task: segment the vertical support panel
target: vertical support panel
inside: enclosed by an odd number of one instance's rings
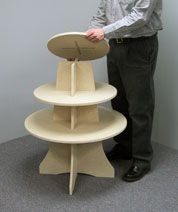
[[[76,68],[76,64],[77,58],[73,64],[72,62],[71,69],[71,96],[74,96],[76,92],[76,87],[77,87],[76,83],[77,75],[76,70],[77,72]],[[76,124],[77,124],[77,107],[71,107],[71,129],[74,129]]]
[[[78,116],[77,114],[78,124],[79,122],[82,123],[86,123],[99,122],[99,114],[97,105],[92,105],[88,106],[79,106],[78,109]]]
[[[78,173],[83,173],[91,175],[98,177],[108,177],[113,178],[114,176],[114,169],[107,158],[103,149],[103,147],[102,142],[95,142],[97,143],[79,144],[78,147]]]
[[[74,129],[77,123],[77,107],[71,107],[71,129]]]
[[[70,81],[71,83],[71,66],[73,62],[65,61],[60,61],[58,67],[57,72],[56,85],[56,89],[62,91],[68,91],[70,92],[71,85]]]
[[[72,195],[74,189],[77,176],[77,167],[78,163],[77,154],[77,146],[79,145],[75,144],[71,144],[71,163],[70,174],[69,189],[69,194]]]
[[[95,85],[93,71],[92,66],[90,62],[82,61],[77,61],[73,62],[67,61],[63,61],[59,63],[57,71],[56,88],[57,89],[61,91],[71,91],[71,66],[73,66],[73,69],[76,70],[77,74],[76,81],[76,92],[79,91],[95,91]],[[75,65],[71,65],[74,64],[75,62]]]
[[[53,120],[56,121],[62,121],[66,120],[65,121],[69,122],[69,126],[70,125],[71,115],[71,107],[65,106],[58,106],[54,105],[53,116]]]
[[[49,143],[49,150],[45,157],[41,163],[39,169],[40,174],[57,174],[68,173],[70,170],[70,158],[71,153],[70,150],[70,146],[69,144],[65,144]]]
[[[77,63],[77,90],[84,91],[95,91],[95,84],[93,71],[91,62],[81,61]]]
[[[76,88],[77,86],[76,84],[77,80],[76,82],[77,78],[77,75],[76,70],[77,72],[76,67],[76,62],[74,62],[73,64],[72,62],[71,69],[71,96],[74,96],[76,92]]]

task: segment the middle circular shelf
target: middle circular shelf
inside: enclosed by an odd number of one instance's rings
[[[73,96],[70,95],[70,91],[61,91],[56,89],[56,87],[55,83],[46,84],[41,86],[34,90],[34,96],[38,99],[49,104],[55,105],[66,106],[85,106],[97,104],[105,102],[110,100],[114,98],[117,94],[117,89],[114,87],[106,83],[95,82],[95,91],[77,91],[75,95]]]

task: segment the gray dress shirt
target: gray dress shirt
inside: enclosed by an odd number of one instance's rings
[[[116,38],[131,37],[133,38],[143,36],[150,36],[156,33],[157,31],[162,29],[161,15],[162,9],[162,0],[101,0],[100,4],[96,14],[92,19],[89,28],[103,28],[106,38],[110,39],[111,38]]]

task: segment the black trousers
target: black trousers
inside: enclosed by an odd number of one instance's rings
[[[125,131],[119,135],[115,136],[114,139],[122,152],[134,158],[143,160],[147,162],[151,161],[153,157],[153,151],[151,143],[151,137],[153,117],[155,101],[154,86],[153,76],[155,71],[158,49],[158,41],[157,34],[148,38],[139,40],[135,39],[130,40],[123,43],[116,43],[112,38],[109,42],[110,46],[110,51],[107,57],[108,79],[110,84],[116,87],[118,91],[117,95],[111,102],[113,109],[118,111],[122,113],[126,117],[128,122],[127,127]]]

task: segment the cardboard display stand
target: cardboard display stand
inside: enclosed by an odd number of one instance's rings
[[[107,158],[103,150],[102,141],[112,137],[122,132],[126,127],[127,122],[125,117],[120,113],[102,106],[98,106],[100,103],[108,101],[116,96],[117,90],[112,86],[105,83],[95,82],[94,79],[92,65],[88,60],[93,60],[105,56],[109,50],[109,46],[106,40],[94,43],[87,40],[84,33],[74,32],[70,33],[59,34],[51,38],[48,42],[48,48],[53,54],[66,59],[59,63],[56,81],[57,82],[43,85],[34,90],[34,94],[37,99],[55,106],[38,111],[27,117],[25,121],[25,127],[31,134],[41,139],[49,142],[49,150],[46,156],[41,163],[39,168],[40,174],[55,174],[70,173],[69,194],[72,195],[78,173],[82,173],[92,175],[98,177],[114,177],[114,170]],[[67,61],[68,58],[74,58],[74,61]]]

